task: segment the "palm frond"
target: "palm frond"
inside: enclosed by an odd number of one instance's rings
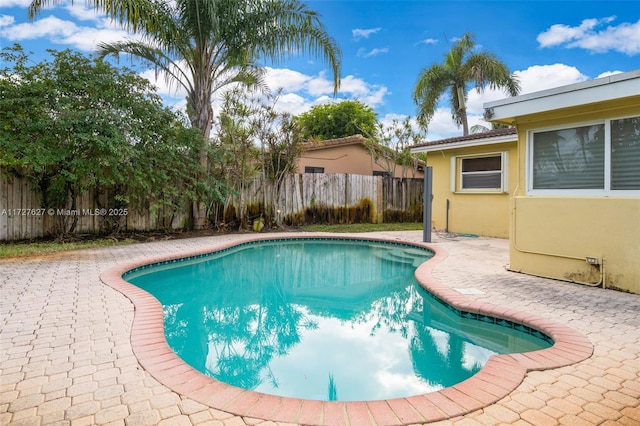
[[[339,90],[341,62],[341,51],[336,40],[329,36],[325,27],[320,20],[319,16],[315,11],[308,9],[307,5],[296,0],[269,0],[258,2],[256,7],[243,15],[243,20],[238,23],[242,28],[248,48],[257,57],[264,57],[278,63],[294,55],[301,54],[309,55],[314,58],[327,62],[331,67],[334,79],[334,95]]]
[[[169,56],[160,48],[154,47],[142,42],[134,41],[122,41],[124,42],[104,43],[102,42],[98,44],[98,55],[103,58],[109,56],[119,60],[120,54],[128,54],[140,59],[153,67],[156,71],[156,77],[162,73],[169,84],[175,83],[181,86],[188,92],[193,90],[190,76],[184,71],[184,67],[180,63]]]
[[[520,92],[520,85],[518,80],[509,70],[494,54],[487,52],[475,52],[475,40],[472,33],[468,33],[458,40],[446,55],[442,64],[437,64],[426,69],[421,72],[414,90],[414,101],[418,106],[418,118],[424,128],[433,117],[439,96],[448,89],[452,112],[452,118],[458,125],[462,125],[464,134],[468,133],[467,125],[466,104],[469,83],[473,84],[480,91],[487,87],[491,89],[504,88],[512,97]]]
[[[414,102],[418,107],[417,119],[424,128],[428,123],[432,119],[436,109],[438,101],[441,96],[452,83],[452,76],[444,66],[436,64],[421,71],[414,89],[413,96]]]
[[[482,52],[476,54],[470,55],[461,69],[461,74],[464,75],[466,80],[474,82],[477,89],[481,91],[486,87],[493,89],[503,88],[508,90],[510,95],[514,96],[518,94],[520,89],[519,83],[516,77],[512,75],[508,67],[493,54],[488,52]]]

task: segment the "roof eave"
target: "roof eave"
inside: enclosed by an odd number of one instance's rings
[[[640,95],[640,85],[638,81],[640,77],[640,69],[629,72],[617,74],[597,79],[509,98],[484,103],[485,115],[492,122],[510,123],[517,117],[524,116],[596,103],[610,101],[627,97]]]
[[[439,151],[443,151],[452,149],[472,147],[479,146],[512,142],[517,142],[517,134],[510,134],[508,135],[498,136],[490,138],[460,141],[456,142],[417,147],[409,149],[411,153],[434,152]]]

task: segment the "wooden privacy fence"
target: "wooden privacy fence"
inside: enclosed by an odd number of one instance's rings
[[[421,221],[423,208],[423,179],[405,179],[375,176],[340,174],[295,174],[286,176],[279,189],[271,182],[264,183],[259,177],[245,185],[238,194],[231,196],[224,206],[218,206],[210,216],[212,225],[247,223],[260,216],[265,217],[270,224],[299,225],[314,223],[368,223]],[[132,206],[120,207],[107,205],[108,194],[85,193],[76,198],[76,206],[73,210],[53,208],[41,205],[39,195],[28,181],[17,177],[7,177],[0,174],[0,241],[7,241],[38,238],[53,234],[65,222],[77,217],[76,234],[105,233],[116,224],[118,229],[132,231],[146,231],[184,228],[188,225],[189,209],[188,202],[181,211],[172,211],[166,208],[152,210]]]

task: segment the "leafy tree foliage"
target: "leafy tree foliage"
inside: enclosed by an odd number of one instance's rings
[[[434,64],[420,72],[414,90],[413,98],[418,108],[418,119],[425,129],[433,117],[439,100],[442,94],[448,91],[452,110],[452,116],[458,126],[462,126],[464,136],[469,134],[466,104],[469,84],[474,84],[476,89],[481,91],[487,86],[492,89],[499,88],[504,89],[512,96],[518,95],[520,88],[518,80],[500,60],[492,53],[484,51],[476,52],[474,36],[468,32],[458,41],[445,56],[444,61],[439,64]]]
[[[411,118],[407,117],[401,121],[394,119],[388,124],[378,123],[376,135],[364,135],[368,137],[366,146],[375,162],[386,170],[390,176],[395,176],[397,167],[402,166],[402,178],[409,177],[415,177],[415,173],[418,169],[420,160],[426,160],[426,154],[414,154],[410,152],[410,146],[425,142],[424,136],[413,128]]]
[[[131,55],[152,65],[170,81],[184,88],[187,94],[187,112],[192,125],[203,133],[205,140],[209,140],[214,118],[212,106],[213,96],[221,89],[233,83],[255,88],[264,88],[263,71],[256,62],[260,58],[278,62],[294,52],[306,53],[329,64],[333,72],[334,91],[339,90],[341,53],[335,40],[329,36],[317,13],[298,0],[217,0],[213,1],[181,0],[172,1],[136,0],[127,1],[107,0],[91,0],[87,1],[141,36],[141,41],[132,40],[100,44],[100,54],[118,57],[120,53]],[[45,7],[61,0],[32,0],[28,12],[32,18]],[[194,204],[196,228],[204,227],[205,214],[203,205]],[[202,167],[207,163],[206,150],[202,149],[199,160]]]
[[[325,140],[346,137],[358,134],[367,135],[375,135],[377,131],[377,115],[372,108],[359,101],[347,100],[337,103],[331,103],[315,106],[308,111],[297,117],[303,132],[304,139],[314,139]]]
[[[278,226],[281,224],[280,204],[282,196],[284,179],[297,171],[297,162],[303,151],[303,144],[302,130],[293,116],[285,112],[278,112],[275,107],[279,97],[271,97],[271,103],[262,103],[253,116],[253,124],[262,148],[262,169],[264,182],[268,180],[274,183],[275,193],[271,205],[271,216],[274,220],[274,224]],[[268,208],[266,194],[263,190],[264,198],[263,205]]]
[[[60,52],[49,51],[53,59],[34,64],[19,45],[1,50],[0,57],[7,66],[0,70],[0,154],[0,167],[15,175],[30,179],[42,193],[44,207],[76,210],[76,197],[91,190],[99,192],[108,189],[113,205],[96,207],[118,207],[133,204],[141,208],[180,207],[186,199],[210,200],[222,198],[226,189],[217,182],[199,180],[198,154],[204,145],[201,133],[185,127],[179,116],[162,106],[161,100],[148,81],[125,69],[118,69],[101,60],[93,60],[69,50]],[[78,218],[74,215],[69,223],[61,223],[60,233],[73,232]]]
[[[298,159],[302,152],[302,140],[301,131],[297,123],[289,113],[278,111],[276,107],[278,96],[270,96],[260,98],[253,96],[242,90],[231,90],[224,93],[224,104],[220,115],[214,126],[214,139],[224,154],[220,165],[229,184],[242,196],[243,189],[251,181],[261,174],[263,182],[272,181],[275,185],[275,193],[272,200],[267,200],[267,193],[263,191],[263,209],[268,219],[275,218],[274,224],[278,224],[278,205],[283,182],[287,175],[295,172]],[[240,229],[247,228],[246,202],[241,197],[239,204]],[[261,212],[259,220],[264,220]]]
[[[247,210],[246,202],[243,198],[245,188],[259,173],[259,160],[260,152],[255,140],[255,131],[251,124],[252,106],[244,101],[243,91],[237,90],[225,92],[223,106],[214,128],[214,138],[223,153],[219,167],[223,170],[222,174],[229,184],[240,197],[238,201],[239,207],[237,214],[240,221],[238,225],[240,229],[246,228]]]

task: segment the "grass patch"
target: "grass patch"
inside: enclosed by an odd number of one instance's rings
[[[58,242],[55,241],[0,243],[0,258],[22,256],[40,255],[45,254],[81,249],[109,246],[130,244],[136,241],[130,239],[122,240],[116,240],[108,238],[86,241]]]
[[[301,227],[301,230],[311,232],[323,232],[346,233],[376,232],[403,231],[408,231],[423,230],[423,223],[386,223],[378,224],[364,223],[362,224],[323,225],[306,225]]]
[[[74,250],[119,245],[123,245],[141,242],[219,235],[220,233],[210,230],[208,231],[199,231],[164,233],[160,232],[124,234],[104,237],[88,236],[84,237],[76,236],[74,240],[66,241],[34,241],[0,242],[0,258],[40,255]],[[297,230],[311,232],[353,233],[395,231],[403,231],[422,230],[422,223],[396,223],[374,224],[365,224],[331,225],[310,225],[290,230]]]

